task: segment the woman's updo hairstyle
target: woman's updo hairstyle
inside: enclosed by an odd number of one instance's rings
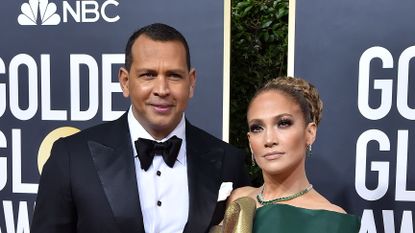
[[[278,77],[268,81],[264,86],[257,90],[249,105],[250,106],[253,100],[260,94],[267,91],[280,91],[286,94],[294,99],[299,105],[303,113],[306,123],[314,122],[318,126],[322,117],[323,103],[316,88],[312,84],[305,80],[300,78],[292,77]]]

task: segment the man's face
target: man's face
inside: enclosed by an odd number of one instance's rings
[[[186,54],[184,46],[179,41],[155,41],[144,35],[140,35],[133,44],[132,49],[132,62],[130,70],[121,68],[119,72],[119,79],[124,96],[130,98],[132,105],[133,114],[143,127],[156,139],[161,139],[168,135],[178,124],[187,106],[188,100],[193,96],[196,78],[194,69],[189,71],[186,61]]]

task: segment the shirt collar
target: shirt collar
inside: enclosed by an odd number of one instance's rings
[[[135,142],[138,138],[142,138],[152,140],[159,142],[163,142],[169,139],[175,135],[182,140],[181,147],[177,159],[180,163],[185,164],[186,162],[186,139],[185,135],[186,129],[185,131],[186,126],[185,121],[185,114],[183,113],[182,117],[178,125],[164,138],[160,140],[157,140],[152,137],[133,115],[132,106],[130,106],[128,114],[128,122],[132,144],[135,151],[137,151],[135,147]]]

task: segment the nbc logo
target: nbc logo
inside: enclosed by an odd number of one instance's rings
[[[56,4],[47,2],[49,0],[28,0],[30,2],[21,4],[21,13],[18,17],[18,23],[21,25],[58,25],[61,20],[60,16],[56,13],[57,9]]]
[[[111,7],[115,7],[119,5],[118,1],[114,0],[105,0],[101,5],[95,0],[72,1],[72,5],[66,1],[62,1],[62,16],[57,13],[58,9],[56,3],[49,3],[48,0],[28,0],[28,2],[21,4],[21,13],[18,17],[17,20],[20,25],[59,25],[61,22],[66,23],[70,20],[77,23],[94,23],[101,19],[110,23],[116,22],[121,18],[117,15],[108,15],[107,8]]]

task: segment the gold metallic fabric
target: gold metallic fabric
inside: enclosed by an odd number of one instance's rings
[[[226,210],[224,218],[223,225],[221,226],[215,226],[211,228],[209,233],[252,233],[253,221],[255,214],[256,209],[256,205],[255,200],[249,197],[243,197],[236,200],[229,205]]]

